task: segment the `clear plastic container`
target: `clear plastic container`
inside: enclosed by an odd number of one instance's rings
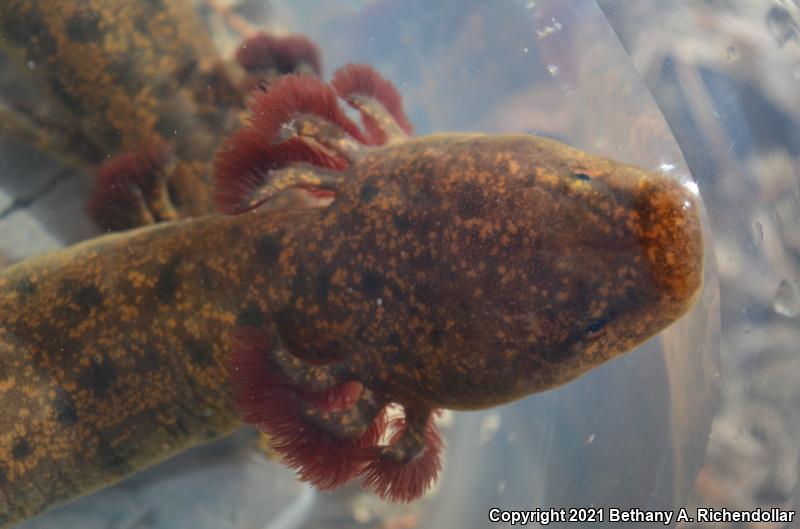
[[[654,510],[705,507],[795,509],[798,499],[800,390],[798,349],[800,304],[798,276],[800,197],[800,47],[798,7],[788,2],[721,2],[549,0],[341,1],[290,0],[269,2],[261,11],[266,29],[304,34],[321,45],[326,75],[347,62],[368,62],[398,86],[418,135],[439,131],[528,132],[552,137],[590,152],[661,171],[697,190],[704,205],[705,283],[697,305],[684,318],[636,350],[560,388],[484,412],[446,414],[442,428],[447,442],[444,470],[436,490],[407,507],[383,503],[354,486],[323,494],[295,481],[291,473],[259,451],[253,432],[246,430],[231,439],[194,450],[114,486],[27,522],[22,527],[270,528],[279,529],[324,527],[429,528],[506,527],[487,518],[491,507],[519,510],[592,507]],[[0,245],[15,258],[86,237],[92,230],[81,214],[85,185],[69,179],[51,184],[71,200],[54,200],[52,190],[0,217]],[[59,169],[44,163],[33,168],[8,143],[0,145],[2,187],[8,204],[48,184]],[[24,171],[41,175],[37,181],[9,178]],[[38,236],[18,237],[25,228]],[[607,520],[591,527],[617,526]],[[217,35],[223,48],[231,40]],[[707,527],[698,521],[681,526]]]

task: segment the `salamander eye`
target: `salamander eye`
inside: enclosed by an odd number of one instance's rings
[[[593,321],[586,327],[585,332],[586,336],[590,338],[596,338],[603,335],[605,331],[605,327],[607,323],[607,319],[599,319]]]
[[[588,174],[581,172],[576,172],[572,175],[578,180],[585,181],[591,181],[592,179]]]

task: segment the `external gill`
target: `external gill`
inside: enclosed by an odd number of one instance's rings
[[[300,478],[324,489],[333,488],[359,476],[382,497],[398,501],[415,500],[432,485],[440,469],[441,440],[433,422],[431,409],[419,404],[404,405],[405,417],[389,423],[391,434],[387,445],[378,445],[387,430],[385,407],[389,403],[377,388],[368,388],[345,359],[318,365],[303,361],[301,352],[288,350],[272,324],[265,329],[241,329],[232,362],[232,380],[237,393],[237,402],[245,420],[259,426],[270,438],[274,449],[283,455],[286,464],[297,471]],[[217,203],[224,212],[235,214],[258,208],[289,188],[338,191],[352,174],[347,170],[375,146],[404,141],[413,130],[402,109],[400,97],[392,85],[366,65],[349,65],[336,72],[330,87],[312,76],[286,76],[253,97],[251,125],[235,134],[214,162],[218,184]],[[339,97],[362,114],[363,132],[346,116],[339,105]]]
[[[287,189],[323,190],[335,192],[344,180],[343,170],[360,158],[370,147],[405,140],[412,129],[403,113],[399,95],[391,84],[366,65],[348,65],[335,72],[331,87],[315,77],[300,75],[285,76],[271,85],[267,91],[255,92],[251,101],[251,124],[234,135],[215,159],[215,173],[218,183],[216,199],[219,208],[224,212],[234,214],[252,209],[271,200]],[[349,119],[339,105],[339,98],[343,98],[361,114],[365,132]]]
[[[272,448],[282,455],[287,466],[296,470],[300,479],[310,482],[322,489],[331,489],[340,486],[358,475],[364,464],[358,456],[364,447],[374,446],[385,430],[386,423],[382,405],[378,404],[371,392],[362,389],[359,384],[341,382],[338,374],[329,373],[327,390],[314,392],[292,381],[314,379],[319,373],[319,367],[301,363],[297,359],[287,357],[274,330],[241,329],[237,339],[237,346],[232,361],[231,379],[237,391],[236,398],[237,404],[245,420],[256,425],[270,437]]]
[[[364,485],[371,488],[382,498],[388,498],[394,501],[410,501],[419,497],[427,491],[435,481],[441,469],[441,451],[443,443],[434,422],[435,412],[423,407],[404,406],[405,417],[396,419],[390,422],[389,429],[394,431],[388,445],[372,447],[368,461],[361,473]]]
[[[356,477],[361,477],[364,485],[373,489],[379,496],[396,501],[410,501],[422,495],[435,480],[441,468],[441,438],[434,424],[432,410],[423,406],[404,406],[404,417],[386,421],[386,401],[355,379],[343,361],[320,366],[309,364],[286,351],[277,333],[259,330],[241,330],[233,363],[232,380],[238,391],[237,403],[246,421],[255,424],[269,436],[274,449],[282,455],[286,464],[297,471],[299,477],[323,489],[335,488]],[[378,445],[387,430],[393,432],[386,445]]]
[[[392,83],[383,78],[367,65],[349,64],[334,73],[331,84],[341,98],[345,99],[349,105],[360,113],[369,143],[373,145],[391,144],[407,140],[413,133],[413,127],[404,112],[401,97]]]
[[[136,150],[123,153],[112,158],[101,165],[98,171],[95,192],[87,204],[87,209],[95,220],[102,226],[109,229],[124,229],[130,226],[138,226],[179,219],[180,216],[172,201],[169,180],[174,171],[177,159],[164,142],[157,142]]]

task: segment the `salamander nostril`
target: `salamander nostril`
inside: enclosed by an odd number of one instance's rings
[[[587,174],[582,172],[575,172],[572,176],[578,180],[585,181],[592,181],[592,177]]]

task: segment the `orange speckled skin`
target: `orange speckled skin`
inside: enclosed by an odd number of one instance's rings
[[[444,134],[419,138],[366,155],[352,168],[353,179],[332,205],[322,212],[319,224],[282,243],[297,257],[286,262],[279,275],[295,274],[288,308],[276,315],[280,335],[290,352],[313,363],[345,357],[356,379],[387,400],[430,408],[477,409],[499,404],[567,382],[654,335],[690,308],[702,282],[702,240],[695,200],[683,186],[663,176],[594,156],[550,140],[523,135],[496,136]],[[603,332],[591,333],[592,323],[603,321]]]
[[[240,124],[241,96],[232,84],[237,72],[232,65],[223,65],[190,0],[152,1],[102,0],[4,0],[0,5],[0,46],[26,70],[45,84],[49,94],[70,117],[69,122],[58,124],[69,130],[53,131],[65,138],[69,155],[89,167],[119,153],[162,142],[173,149],[178,161],[171,179],[174,203],[182,216],[191,216],[213,212],[208,162],[221,138]]]
[[[255,211],[229,217],[214,216],[170,223],[107,237],[17,265],[0,273],[0,415],[0,521],[10,523],[109,482],[193,444],[227,432],[239,424],[224,376],[230,335],[239,326],[276,329],[291,355],[316,362],[342,359],[351,375],[380,397],[413,408],[476,409],[503,403],[568,381],[645,340],[685,313],[696,297],[702,278],[702,242],[695,199],[680,185],[664,177],[590,155],[549,140],[523,135],[500,136],[441,134],[368,150],[345,171],[345,182],[329,208],[288,212]],[[603,332],[590,331],[597,320],[605,320]]]
[[[295,222],[286,215],[265,213],[246,218],[212,217],[163,224],[99,238],[65,250],[20,263],[0,272],[0,451],[0,522],[7,524],[34,515],[53,504],[83,494],[192,446],[229,432],[240,424],[227,388],[226,339],[236,325],[260,325],[280,295],[280,278],[274,275],[259,240],[278,227]]]

